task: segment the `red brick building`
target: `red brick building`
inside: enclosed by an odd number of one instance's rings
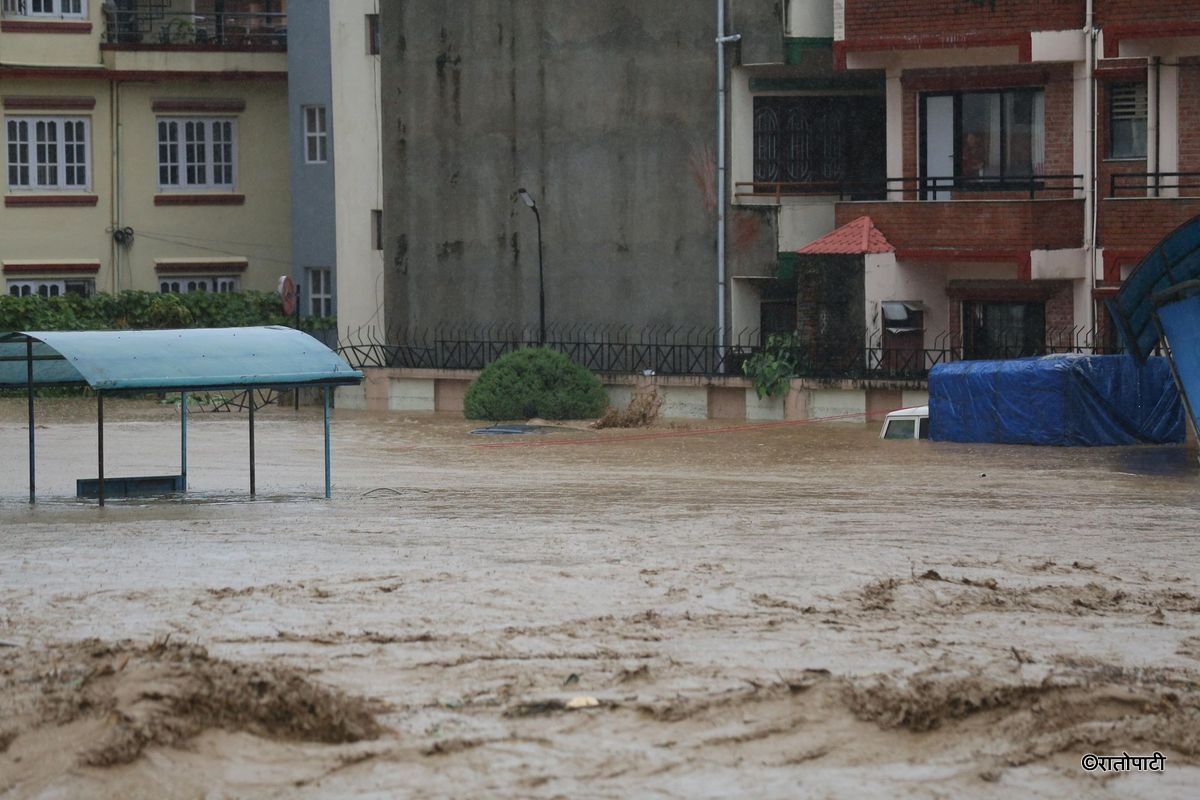
[[[829,228],[867,217],[894,251],[865,255],[865,318],[868,345],[887,345],[889,331],[922,326],[925,348],[953,348],[965,357],[1006,357],[1053,349],[1110,347],[1114,344],[1102,302],[1154,244],[1176,226],[1200,213],[1200,2],[1182,0],[832,0],[832,71],[846,76],[875,75],[881,79],[885,123],[873,131],[884,157],[872,191],[853,196],[840,187]],[[775,187],[783,216],[788,196],[812,194],[801,182]],[[898,303],[922,311],[899,326],[890,323]],[[773,187],[761,181],[752,186],[759,198]],[[814,240],[829,231],[811,225]]]

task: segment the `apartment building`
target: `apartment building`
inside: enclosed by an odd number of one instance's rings
[[[6,293],[52,295],[133,289],[163,292],[269,290],[292,268],[291,207],[288,180],[287,30],[286,0],[4,0],[0,20],[0,97],[4,118],[5,195],[0,212],[0,264]]]
[[[295,261],[293,276],[300,289],[301,311],[316,316],[337,316],[339,333],[344,339],[371,334],[381,337],[386,329],[383,296],[383,222],[381,144],[380,0],[292,0],[289,12],[289,124],[291,132],[292,244]]]
[[[870,352],[930,349],[932,358],[1000,358],[1073,348],[1109,350],[1117,345],[1102,303],[1157,240],[1200,211],[1200,6],[1180,0],[1043,0],[1033,3],[914,0],[899,2],[791,0],[789,23],[799,46],[825,48],[839,76],[871,81],[869,108],[857,112],[862,129],[847,135],[835,117],[817,113],[809,86],[772,82],[781,66],[740,66],[743,101],[734,111],[735,203],[774,205],[780,232],[780,270],[763,294],[742,304],[743,320],[759,309],[765,326],[814,331],[817,347],[851,332]],[[863,304],[863,318],[848,330],[839,314],[849,299]]]

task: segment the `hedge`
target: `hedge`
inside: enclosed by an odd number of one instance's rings
[[[274,324],[295,326],[295,318],[282,315],[278,295],[264,292],[162,294],[130,290],[115,295],[99,293],[86,297],[72,294],[56,297],[0,295],[0,331],[151,329],[253,326]],[[301,329],[311,332],[335,328],[334,317],[301,317]]]

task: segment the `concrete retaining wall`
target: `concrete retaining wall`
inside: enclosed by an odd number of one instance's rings
[[[624,408],[634,395],[654,391],[662,397],[660,417],[682,419],[767,420],[836,418],[850,422],[861,422],[868,414],[874,419],[893,409],[928,403],[928,394],[922,381],[883,381],[794,379],[786,397],[759,399],[750,381],[743,377],[694,377],[623,375],[601,375],[612,405]],[[441,412],[461,415],[464,390],[479,372],[453,370],[365,369],[366,380],[360,386],[338,388],[336,395],[337,408],[386,412]]]

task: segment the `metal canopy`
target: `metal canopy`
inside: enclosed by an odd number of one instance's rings
[[[1181,284],[1200,279],[1200,215],[1176,228],[1147,254],[1123,283],[1118,295],[1106,304],[1116,324],[1124,346],[1142,362],[1152,353],[1160,337],[1160,332],[1154,322],[1155,309],[1173,288]]]
[[[256,493],[253,389],[313,386],[323,389],[324,423],[325,496],[330,498],[330,393],[333,386],[361,383],[362,373],[351,368],[341,357],[307,334],[281,326],[145,331],[32,332],[0,333],[0,388],[25,387],[28,409],[29,503],[36,499],[35,388],[45,386],[90,386],[97,394],[97,494],[101,507],[105,502],[104,437],[104,395],[132,391],[180,392],[181,400],[180,475],[121,479],[133,482],[168,481],[187,490],[187,395],[191,390],[250,389],[249,422],[250,494]]]
[[[362,380],[362,373],[351,368],[342,358],[308,334],[281,326],[264,327],[168,330],[57,332],[17,332],[0,335],[0,388],[27,387],[27,343],[32,343],[33,386],[64,385],[86,385],[97,391],[148,390],[198,391],[211,389],[356,384]]]

